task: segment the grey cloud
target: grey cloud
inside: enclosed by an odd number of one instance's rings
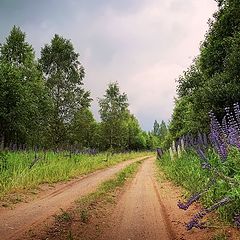
[[[71,39],[76,49],[80,54],[80,60],[86,69],[86,88],[91,89],[92,95],[94,99],[93,110],[96,116],[98,111],[97,98],[103,96],[108,81],[118,81],[122,90],[128,94],[131,109],[139,119],[144,129],[149,130],[152,126],[154,119],[168,121],[171,115],[176,85],[175,80],[198,53],[199,42],[203,39],[207,26],[206,22],[216,8],[216,3],[212,0],[119,0],[48,0],[36,1],[24,0],[20,1],[14,0],[0,1],[0,19],[2,26],[0,30],[0,42],[4,39],[13,25],[19,25],[27,34],[28,40],[36,50],[38,57],[41,48],[44,44],[49,42],[55,32]]]

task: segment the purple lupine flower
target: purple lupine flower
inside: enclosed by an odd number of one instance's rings
[[[240,148],[239,136],[239,132],[238,131],[234,126],[230,126],[228,129],[228,144],[232,146],[236,146],[236,147]]]
[[[161,148],[157,148],[157,158],[160,159],[162,157],[163,153],[162,149]]]
[[[189,223],[186,224],[186,228],[188,231],[192,229],[193,228],[203,229],[206,228],[206,223],[204,222],[200,222],[196,219],[192,219]]]
[[[194,195],[190,197],[188,201],[185,203],[183,203],[179,201],[178,202],[177,206],[181,209],[186,210],[195,202],[199,200],[202,195],[209,191],[210,187],[216,183],[217,182],[213,179],[211,180],[210,180],[207,186],[203,191],[199,193],[195,193]]]
[[[207,214],[208,213],[212,212],[212,211],[217,209],[218,208],[227,204],[231,202],[231,199],[228,197],[224,197],[224,198],[210,207],[211,208],[206,209]]]
[[[205,161],[208,161],[208,157],[207,159],[206,155],[203,150],[199,147],[199,148],[196,149],[197,152],[201,159]]]
[[[211,170],[212,166],[211,168],[211,164],[210,164],[208,159],[206,155],[202,149],[201,148],[197,148],[196,150],[198,154],[199,155],[202,162],[201,165],[203,169],[206,169]]]
[[[197,142],[198,140],[198,145],[204,145],[203,137],[201,133],[199,131],[198,133],[198,137]]]
[[[239,103],[234,103],[234,112],[237,122],[240,123],[240,108]]]
[[[226,115],[225,115],[222,120],[222,128],[225,135],[227,136],[228,132],[228,125]]]
[[[193,217],[186,225],[187,230],[191,230],[193,227],[198,228],[204,228],[205,226],[205,224],[200,222],[201,219],[211,212],[222,206],[223,206],[231,202],[231,199],[228,197],[226,197],[224,198],[210,207],[209,208],[203,209],[193,216]]]
[[[197,193],[195,194],[190,198],[189,199],[186,203],[183,203],[179,201],[177,205],[180,209],[186,210],[195,202],[199,200],[202,194],[203,193]]]
[[[186,224],[186,228],[188,231],[195,227],[196,228],[203,228],[203,224],[199,223],[200,220],[207,214],[205,209],[202,210],[193,216],[193,218]]]
[[[211,123],[210,127],[211,127],[210,139],[214,147],[220,156],[223,162],[227,157],[227,144],[225,138],[224,132],[215,116],[211,111],[209,114],[211,119]]]
[[[203,162],[201,165],[202,169],[204,169],[211,170],[212,168],[211,164],[206,162]]]
[[[229,145],[234,146],[240,149],[240,138],[239,119],[240,121],[239,114],[239,106],[238,104],[234,104],[234,113],[230,112],[230,108],[229,107],[225,108],[226,114],[223,120],[223,122],[222,124],[224,128],[224,133],[225,131],[226,135],[228,142]],[[235,113],[235,117],[234,115]]]
[[[189,142],[190,146],[194,146],[194,140],[192,135],[189,135]]]

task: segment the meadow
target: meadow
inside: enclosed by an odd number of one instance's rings
[[[85,154],[73,154],[71,155],[67,152],[63,152],[55,153],[50,151],[48,152],[38,152],[37,154],[33,151],[18,151],[14,152],[1,152],[0,159],[0,198],[9,193],[21,190],[35,188],[41,184],[46,183],[53,183],[61,181],[66,181],[72,178],[114,165],[122,161],[144,156],[149,155],[149,152],[134,152],[113,154],[105,153],[100,153],[95,155]]]

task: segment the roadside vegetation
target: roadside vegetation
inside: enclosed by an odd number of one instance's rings
[[[35,188],[40,184],[45,183],[52,183],[60,181],[65,181],[75,177],[95,171],[95,170],[104,168],[118,163],[122,161],[144,156],[149,155],[149,152],[135,152],[114,154],[102,153],[94,155],[84,154],[74,154],[70,156],[68,152],[55,153],[53,152],[38,152],[38,161],[32,166],[32,162],[35,156],[35,152],[9,152],[1,155],[0,170],[0,198],[11,192]]]
[[[239,162],[240,157],[240,153],[237,149],[232,149],[226,162],[227,163],[223,165],[218,155],[213,151],[209,149],[208,154],[210,164],[221,173],[218,177],[214,172],[208,171],[202,167],[200,158],[196,152],[192,150],[192,151],[183,152],[181,156],[175,158],[175,160],[169,160],[171,156],[167,153],[157,162],[158,166],[166,173],[167,178],[171,180],[178,185],[182,186],[186,189],[188,193],[186,197],[185,203],[178,203],[179,207],[186,211],[194,203],[200,199],[206,209],[210,207],[221,200],[225,198],[231,199],[231,202],[222,205],[218,210],[219,216],[226,222],[234,223],[234,218],[240,210],[240,197],[239,184],[240,174],[239,167],[233,165],[237,162]],[[225,178],[230,175],[229,172],[237,171],[233,178],[236,180],[236,184],[226,181]]]

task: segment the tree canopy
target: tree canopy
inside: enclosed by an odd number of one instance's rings
[[[209,121],[208,114],[211,110],[215,112],[218,118],[221,119],[224,112],[224,107],[231,106],[240,99],[240,86],[239,82],[240,70],[240,54],[238,50],[240,46],[240,6],[238,0],[218,0],[218,11],[214,14],[213,18],[209,23],[209,29],[205,36],[200,48],[200,54],[195,59],[192,64],[177,80],[178,85],[177,90],[178,95],[169,129],[172,137],[176,139],[183,134],[187,133],[191,133],[195,134],[199,131],[208,132]]]
[[[128,109],[129,104],[126,94],[120,92],[119,84],[116,82],[108,84],[104,97],[99,100],[101,122],[96,121],[93,114],[90,109],[91,100],[90,91],[84,90],[84,84],[85,70],[79,60],[79,56],[70,40],[56,34],[53,37],[50,43],[42,47],[40,58],[36,60],[34,49],[26,40],[26,34],[18,27],[14,26],[6,40],[0,48],[0,141],[7,146],[26,144],[32,146],[41,146],[47,148],[65,148],[71,145],[79,149],[118,150],[135,150],[148,149],[156,147],[156,137],[152,137],[152,133],[147,133],[142,130],[136,117]]]

